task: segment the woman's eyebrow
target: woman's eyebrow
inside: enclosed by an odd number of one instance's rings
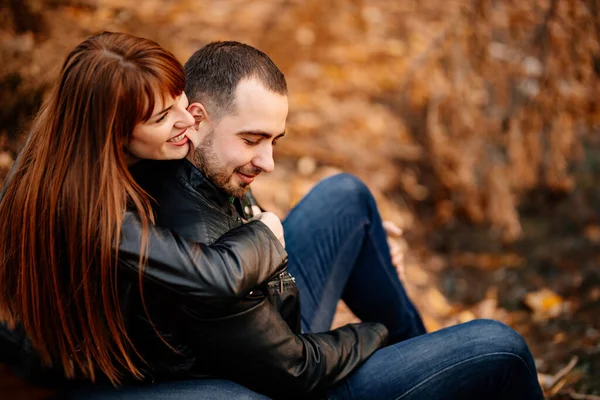
[[[166,108],[152,116],[151,118],[153,118],[163,114],[169,111],[173,106],[173,103],[172,105]]]
[[[152,116],[151,118],[153,118],[163,114],[171,110],[172,108],[177,102],[180,99],[181,95],[179,97],[175,98],[175,99],[171,104],[169,107],[167,107],[161,111]]]

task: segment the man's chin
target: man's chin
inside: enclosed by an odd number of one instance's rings
[[[240,198],[247,194],[250,188],[249,186],[238,191],[233,197]]]
[[[226,190],[229,195],[235,198],[240,198],[244,196],[250,189],[250,185],[243,186],[239,185],[234,186],[236,187],[228,187]]]

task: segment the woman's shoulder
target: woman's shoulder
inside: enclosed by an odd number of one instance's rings
[[[129,166],[129,171],[138,184],[145,183],[150,183],[158,177],[160,176],[167,175],[172,172],[177,170],[183,161],[178,159],[176,160],[141,160]]]

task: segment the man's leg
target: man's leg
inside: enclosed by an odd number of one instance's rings
[[[323,180],[293,209],[283,223],[287,250],[289,255],[289,271],[295,278],[301,294],[303,330],[313,332],[328,330],[333,319],[337,302],[341,297],[361,320],[381,322],[389,329],[391,342],[396,342],[426,333],[418,311],[408,297],[392,263],[386,236],[376,204],[368,188],[357,178],[348,174],[341,174]]]
[[[62,399],[77,400],[81,399],[90,400],[175,400],[195,399],[216,400],[268,400],[268,398],[232,381],[217,379],[191,379],[189,380],[160,382],[153,384],[144,384],[127,386],[119,388],[109,386],[89,385],[71,389],[56,398]]]
[[[536,369],[530,351],[521,336],[506,325],[490,320],[478,320],[454,326],[407,340],[379,350],[346,378],[328,391],[328,398],[333,400],[340,399],[362,400],[379,399],[396,399],[409,400],[432,399],[456,400],[460,399],[519,400],[542,400],[543,395],[537,379]]]

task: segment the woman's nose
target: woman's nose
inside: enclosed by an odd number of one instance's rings
[[[195,122],[194,118],[186,109],[182,109],[181,112],[181,116],[178,122],[181,127],[188,127],[193,126]]]

